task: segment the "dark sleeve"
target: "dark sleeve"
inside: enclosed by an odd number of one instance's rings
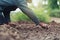
[[[20,4],[16,6],[18,6],[18,8],[20,8],[23,13],[26,14],[37,26],[39,24],[39,20],[38,19],[30,8],[27,7],[27,4],[25,0],[22,0],[24,1],[20,1],[22,2],[17,4]]]

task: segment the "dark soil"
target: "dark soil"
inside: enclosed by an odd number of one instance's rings
[[[49,23],[48,26],[50,28],[46,29],[40,28],[42,27],[38,25],[37,27],[34,23],[30,22],[26,22],[24,21],[22,22],[13,22],[7,25],[6,24],[2,25],[0,25],[0,40],[60,40],[60,23],[58,23],[54,22],[54,21]]]

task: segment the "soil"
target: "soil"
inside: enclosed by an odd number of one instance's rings
[[[58,23],[60,23],[60,18],[55,17],[51,17],[51,22],[53,20]]]
[[[40,26],[38,25],[37,27],[34,23],[30,22],[23,21],[19,22],[13,22],[7,25],[8,24],[0,25],[0,40],[60,40],[60,23],[55,23],[57,22],[53,21],[49,23],[48,24],[49,29],[48,27],[48,29],[44,29]]]

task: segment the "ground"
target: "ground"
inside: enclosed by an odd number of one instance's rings
[[[40,28],[42,27],[38,25],[37,27],[34,23],[27,21],[22,21],[20,22],[13,22],[7,25],[6,24],[2,25],[0,25],[0,40],[60,40],[60,23],[53,21],[52,22],[48,23],[48,27],[50,28],[46,29]],[[55,20],[53,19],[58,20],[56,18],[52,18],[52,20]]]

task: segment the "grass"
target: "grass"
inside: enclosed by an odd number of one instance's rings
[[[14,16],[14,12],[12,15],[11,13],[11,20],[14,21],[30,21],[30,19],[24,14],[20,12],[17,12],[17,14],[16,12]]]
[[[55,10],[51,10],[50,15],[52,17],[56,17],[60,18],[60,9],[53,9]]]
[[[44,12],[45,9],[43,8],[37,9],[39,8],[33,8],[33,10],[35,14],[38,18],[39,20],[45,22],[49,22],[50,21],[50,17],[49,14]],[[29,19],[26,15],[21,12],[16,12],[18,13],[11,13],[11,20],[14,21],[31,21],[31,19]]]

